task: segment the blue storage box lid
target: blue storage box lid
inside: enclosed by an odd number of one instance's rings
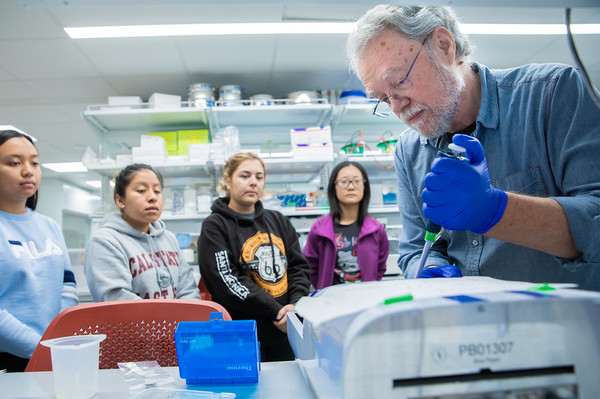
[[[187,384],[217,384],[240,383],[257,383],[260,369],[260,350],[257,338],[256,321],[250,320],[222,321],[222,314],[214,312],[210,314],[211,321],[183,322],[179,323],[175,332],[175,341],[180,377],[186,380]]]
[[[340,93],[339,97],[340,99],[343,98],[352,96],[353,97],[359,97],[366,98],[366,94],[364,92],[357,90],[350,90],[348,91],[344,91]]]

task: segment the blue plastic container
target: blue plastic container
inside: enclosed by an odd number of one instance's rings
[[[397,197],[396,193],[392,192],[385,194],[383,194],[383,201],[384,205],[393,205],[397,204]]]
[[[339,104],[360,103],[365,103],[369,102],[364,92],[356,90],[349,91],[344,91],[340,93],[338,102]]]
[[[222,321],[222,313],[210,313],[211,321],[187,322],[180,322],[175,332],[175,340],[180,376],[189,385],[204,384],[257,383],[260,369],[260,348],[257,338],[256,321],[250,320]]]

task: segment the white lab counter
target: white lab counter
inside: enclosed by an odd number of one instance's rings
[[[295,361],[288,362],[276,362],[262,363],[258,384],[203,385],[186,386],[185,380],[179,378],[179,371],[177,367],[168,367],[164,368],[175,380],[172,388],[220,393],[225,392],[236,394],[236,399],[259,399],[279,398],[314,399],[298,365]],[[31,372],[27,373],[6,373],[0,375],[1,398],[6,399],[26,398],[31,399],[51,399],[55,398],[52,372]],[[108,370],[100,370],[99,379],[99,393],[93,397],[97,399],[119,399],[132,397],[119,369],[110,369]]]

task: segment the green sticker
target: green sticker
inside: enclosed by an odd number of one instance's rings
[[[557,289],[553,287],[552,287],[547,283],[543,283],[542,285],[529,288],[529,290],[534,291],[552,291]]]
[[[407,301],[411,301],[413,300],[413,296],[411,294],[407,294],[405,295],[396,297],[385,299],[383,303],[384,305],[388,305],[394,303]]]

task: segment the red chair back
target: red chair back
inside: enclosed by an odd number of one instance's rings
[[[99,367],[103,369],[118,368],[117,363],[152,360],[156,360],[161,367],[177,366],[177,359],[174,338],[175,329],[180,321],[209,321],[211,312],[222,312],[224,321],[232,319],[223,306],[211,301],[172,299],[148,299],[140,300],[112,301],[77,305],[65,310],[55,317],[42,336],[41,340],[73,335],[98,334],[106,334],[106,339],[100,343],[100,352]],[[25,371],[52,371],[49,348],[38,343]]]

